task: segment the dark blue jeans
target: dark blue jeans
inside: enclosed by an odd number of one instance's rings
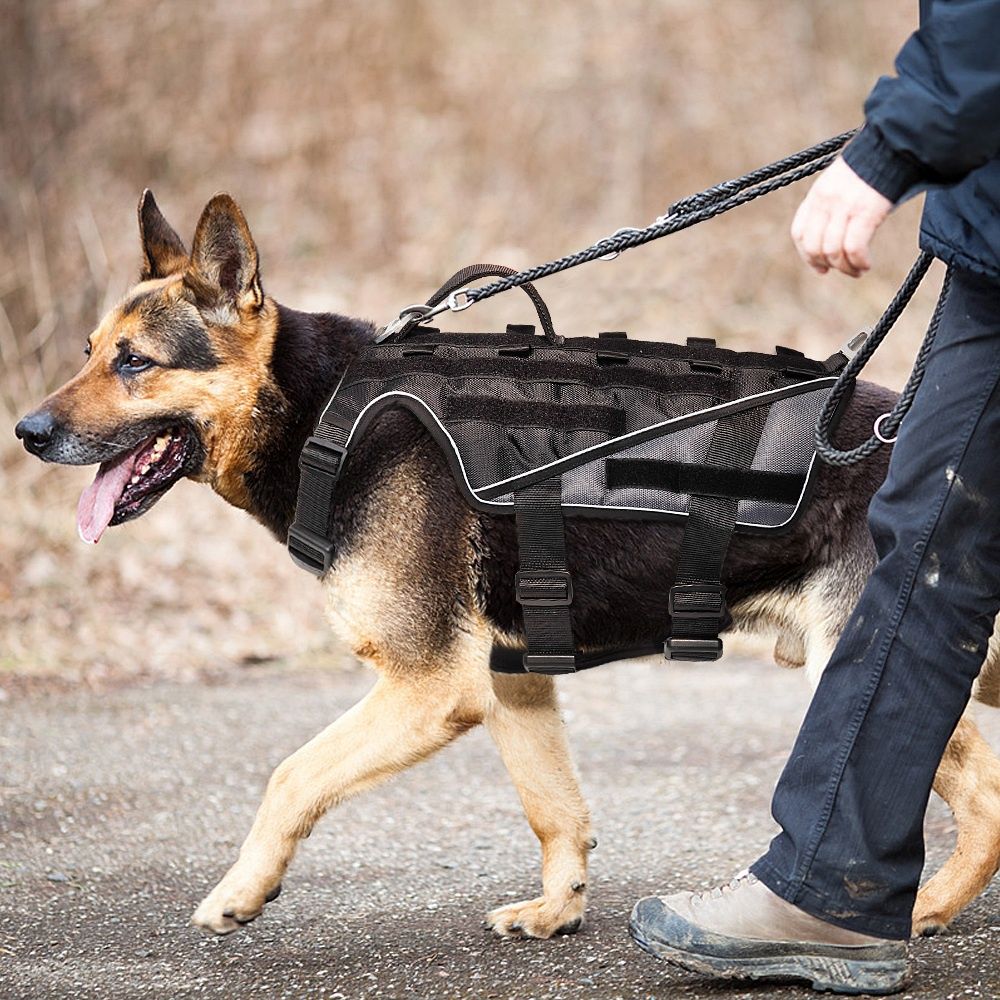
[[[782,830],[751,870],[771,889],[805,911],[837,925],[887,938],[906,938],[924,859],[923,819],[935,772],[983,663],[1000,597],[1000,283],[956,269],[925,376],[894,447],[887,476],[869,506],[869,524],[879,558],[824,673],[774,795],[772,811]]]

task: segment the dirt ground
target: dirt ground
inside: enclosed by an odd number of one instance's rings
[[[0,709],[0,996],[7,1000],[164,997],[487,998],[788,998],[810,994],[787,986],[743,987],[709,983],[657,963],[631,945],[624,928],[631,903],[651,891],[705,885],[734,873],[763,849],[774,828],[768,814],[769,795],[808,699],[804,678],[757,660],[733,655],[717,665],[619,664],[560,681],[566,717],[599,839],[591,873],[591,910],[581,933],[547,942],[498,940],[482,927],[482,914],[497,904],[537,894],[538,849],[486,733],[475,731],[423,766],[330,814],[304,844],[278,901],[244,933],[224,939],[205,938],[186,923],[192,909],[234,856],[271,767],[358,698],[372,679],[360,669],[322,671],[260,664],[198,683],[155,681],[95,691],[82,684],[62,692],[10,690]],[[912,999],[1000,996],[1000,886],[996,882],[943,936],[914,943]],[[953,839],[949,815],[936,800],[928,818],[929,869],[939,866]],[[994,745],[1000,743],[1000,714],[981,711],[980,719]]]

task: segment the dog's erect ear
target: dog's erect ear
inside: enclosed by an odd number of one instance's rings
[[[143,254],[143,265],[140,277],[141,281],[166,277],[184,270],[188,263],[188,255],[182,241],[163,216],[150,190],[146,189],[141,196],[138,206],[138,218]]]
[[[228,194],[221,193],[214,196],[206,206],[197,225],[193,243],[189,273],[192,284],[197,292],[209,292],[217,305],[234,307],[239,311],[258,309],[264,302],[259,273],[258,253],[245,218],[240,208]]]

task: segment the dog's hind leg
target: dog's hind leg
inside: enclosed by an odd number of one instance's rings
[[[956,820],[957,838],[955,850],[944,865],[919,891],[913,914],[912,930],[915,935],[931,935],[943,930],[968,903],[983,891],[1000,867],[1000,761],[969,716],[965,714],[960,721],[947,746],[934,781],[934,789],[948,804]]]
[[[460,632],[450,653],[437,664],[403,671],[389,666],[366,697],[278,766],[271,778],[251,830],[233,867],[200,905],[191,920],[198,926],[224,935],[259,916],[266,902],[274,898],[297,846],[330,807],[417,763],[481,721],[492,696],[487,665],[488,647],[480,636]]]
[[[544,676],[495,674],[493,680],[496,697],[484,721],[513,780],[529,822],[542,847],[542,897],[521,901],[491,911],[486,921],[499,935],[544,938],[575,931],[582,922],[586,899],[587,854],[593,846],[588,808],[581,794],[558,709],[553,678]]]

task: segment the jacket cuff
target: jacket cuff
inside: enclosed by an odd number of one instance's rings
[[[867,124],[861,131],[844,149],[843,159],[860,178],[893,203],[899,202],[904,195],[924,178],[924,171],[916,161],[892,148],[877,127]]]

